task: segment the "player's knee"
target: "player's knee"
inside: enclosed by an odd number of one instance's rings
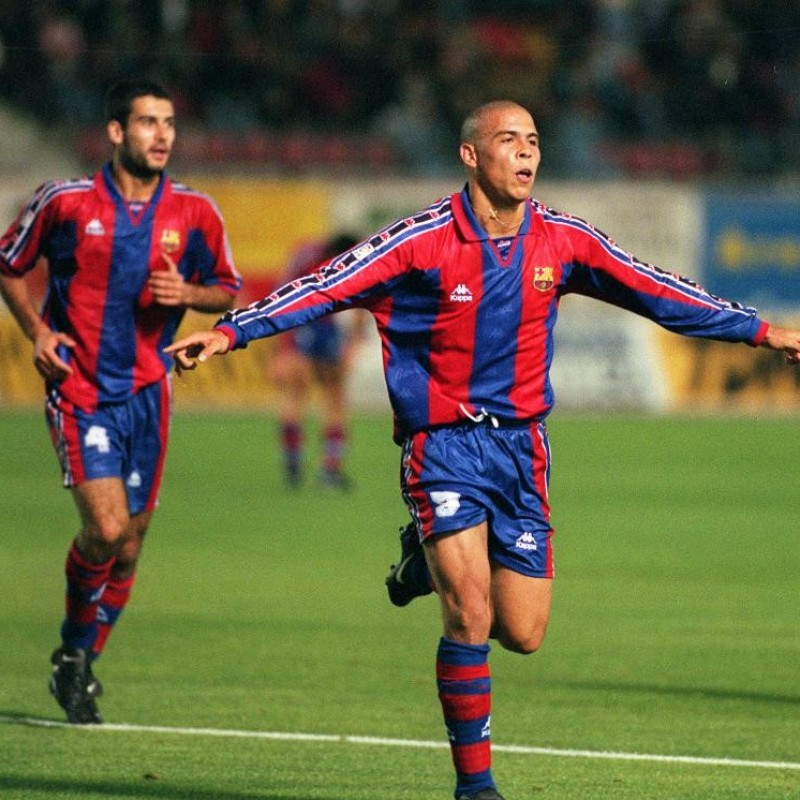
[[[541,646],[544,640],[547,627],[538,625],[531,628],[523,630],[512,630],[501,629],[494,632],[494,637],[503,648],[512,652],[524,655],[529,655],[535,653]]]
[[[490,627],[491,617],[491,611],[487,602],[462,602],[457,604],[445,604],[445,619],[446,634],[450,637],[465,641],[485,641]]]
[[[87,543],[98,549],[116,550],[123,542],[128,530],[129,518],[125,512],[124,514],[107,514],[96,517],[89,523],[85,525],[82,534]]]
[[[115,566],[119,573],[119,578],[123,579],[128,577],[135,571],[135,567],[138,561],[141,545],[141,541],[128,538],[122,541],[117,550],[117,558]]]

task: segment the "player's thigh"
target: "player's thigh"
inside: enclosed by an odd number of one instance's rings
[[[317,382],[322,391],[322,400],[328,424],[343,424],[346,403],[345,380],[345,373],[342,361],[335,362],[316,360],[314,364],[314,371]]]
[[[552,579],[533,577],[514,571],[492,561],[491,597],[494,616],[492,628],[492,634],[504,648],[521,653],[531,653],[538,649],[544,638],[550,617],[552,597]]]
[[[129,523],[127,491],[121,478],[111,477],[102,477],[85,480],[71,488],[72,494],[80,516],[82,525],[81,535],[88,540],[101,540],[108,543],[113,543],[125,536]]]
[[[428,538],[425,543],[425,554],[442,609],[445,636],[461,641],[473,643],[483,643],[488,638],[492,617],[490,599],[491,573],[487,548],[488,531],[486,521],[463,530],[440,534]]]
[[[341,361],[325,359],[313,359],[314,374],[318,383],[327,389],[332,390],[339,390],[343,387],[344,379],[344,367]]]

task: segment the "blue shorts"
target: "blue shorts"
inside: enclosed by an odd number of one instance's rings
[[[54,389],[46,401],[46,416],[51,438],[61,465],[64,486],[69,488],[91,479],[113,477],[121,479],[127,488],[129,514],[153,510],[157,504],[169,431],[171,392],[170,379],[166,377],[159,382],[149,385],[125,402],[101,404],[94,413],[88,413],[72,405]]]
[[[339,328],[332,319],[325,318],[292,330],[290,334],[293,338],[294,345],[298,352],[315,361],[331,364],[336,364],[342,359],[343,338]]]
[[[554,574],[548,494],[550,451],[546,428],[544,422],[535,421],[496,429],[487,423],[458,425],[417,432],[404,440],[402,453],[401,486],[405,502],[423,538],[465,529],[487,520],[489,531],[489,556],[496,562],[516,572],[533,577],[552,578]]]

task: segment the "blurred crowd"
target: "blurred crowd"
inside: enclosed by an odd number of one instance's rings
[[[359,160],[363,142],[384,145],[369,152],[387,165],[417,175],[435,176],[457,171],[456,147],[460,122],[466,111],[488,98],[509,97],[530,107],[543,137],[543,176],[592,178],[628,174],[681,176],[792,177],[800,171],[800,4],[795,0],[512,0],[501,3],[475,0],[31,0],[0,0],[0,97],[49,126],[79,131],[97,127],[105,88],[118,77],[144,73],[167,84],[175,96],[182,129],[202,131],[202,142],[216,141],[221,157],[290,158],[294,141],[296,162],[307,163],[303,148],[326,148],[330,162]]]

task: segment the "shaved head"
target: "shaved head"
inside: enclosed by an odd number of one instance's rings
[[[461,130],[461,142],[474,144],[479,136],[481,128],[487,116],[495,112],[510,109],[519,109],[528,113],[527,110],[514,101],[508,100],[499,100],[486,103],[473,110],[463,122]]]

